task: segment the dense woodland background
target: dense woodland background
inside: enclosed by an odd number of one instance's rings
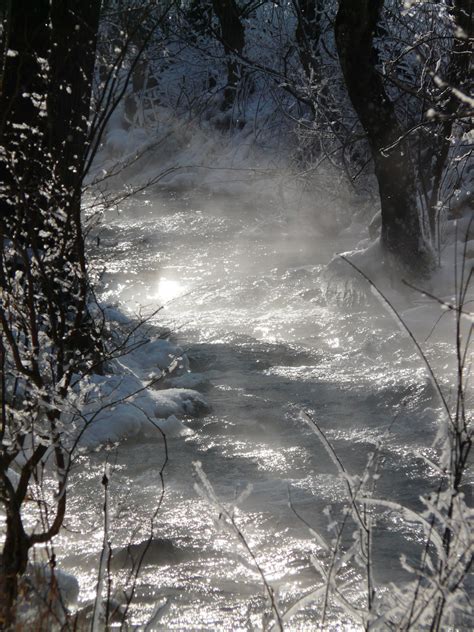
[[[472,56],[474,20],[472,0],[407,1],[391,0],[197,0],[164,2],[147,0],[13,0],[1,3],[2,20],[0,121],[1,363],[0,498],[5,516],[0,573],[0,619],[2,629],[16,629],[16,604],[29,597],[22,578],[36,546],[51,542],[61,529],[67,510],[69,472],[81,434],[87,425],[79,412],[65,414],[65,403],[85,376],[103,371],[104,364],[125,353],[130,340],[111,341],[108,321],[96,307],[85,245],[89,226],[82,212],[85,196],[106,204],[176,173],[178,187],[197,164],[204,174],[220,167],[212,152],[201,156],[192,139],[213,138],[244,153],[248,179],[255,173],[283,170],[309,191],[321,168],[341,173],[369,210],[362,216],[397,273],[419,285],[441,265],[447,223],[472,216],[474,165],[472,158]],[[444,469],[438,506],[428,507],[424,525],[441,532],[436,544],[440,561],[430,568],[437,586],[417,623],[411,622],[418,605],[416,597],[410,617],[393,613],[393,629],[404,629],[442,629],[472,564],[471,530],[454,522],[458,504],[471,446],[463,378],[466,356],[459,363],[458,397],[450,418],[450,465]],[[25,527],[23,512],[35,486],[42,487],[49,509],[37,506],[40,528],[31,531]],[[57,469],[56,489],[42,483],[46,459]],[[150,155],[162,166],[139,182],[137,175]],[[467,279],[462,280],[453,310],[462,314]],[[369,584],[365,629],[371,628],[371,589]],[[183,153],[182,162],[165,160],[179,145]],[[366,519],[357,515],[363,532]]]

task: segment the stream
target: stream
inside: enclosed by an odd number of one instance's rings
[[[99,297],[129,313],[164,306],[154,319],[157,328],[168,328],[191,362],[187,385],[203,393],[211,410],[184,421],[191,432],[185,437],[167,437],[169,459],[164,470],[165,493],[154,523],[154,538],[139,574],[131,612],[133,623],[144,626],[160,603],[165,604],[149,630],[262,630],[262,616],[268,602],[259,568],[276,596],[281,612],[322,582],[310,559],[320,548],[309,527],[329,538],[328,525],[339,516],[347,500],[346,488],[323,445],[302,413],[308,414],[325,434],[350,474],[361,474],[378,441],[380,445],[376,495],[419,508],[419,496],[433,485],[428,467],[419,454],[429,455],[439,412],[433,389],[416,351],[367,287],[355,302],[338,296],[337,282],[328,278],[327,265],[335,253],[355,247],[357,240],[348,230],[336,238],[309,224],[307,215],[290,218],[269,200],[220,196],[145,192],[106,212],[90,254],[96,268],[104,268]],[[110,502],[111,537],[118,579],[126,578],[127,570],[121,569],[128,542],[144,542],[150,534],[150,520],[160,499],[160,472],[165,456],[162,436],[158,432],[155,438],[133,438],[106,453],[111,463]],[[59,540],[61,566],[79,577],[82,602],[94,597],[103,534],[101,525],[103,452],[96,452],[73,473],[68,530]],[[408,579],[399,562],[399,555],[415,556],[420,535],[414,528],[407,536],[407,526],[393,513],[385,512],[375,532],[373,573],[381,595],[391,583]],[[229,506],[251,485],[234,512],[236,530],[225,527],[218,507],[196,493],[193,463],[199,461],[219,501]],[[317,630],[320,621],[321,603],[308,603],[284,625],[286,630]],[[363,602],[363,590],[357,570],[348,565],[343,571],[354,603]],[[344,612],[330,607],[326,629],[352,629]]]

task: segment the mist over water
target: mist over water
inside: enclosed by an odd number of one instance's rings
[[[321,583],[309,555],[318,553],[318,543],[300,517],[327,537],[329,522],[340,515],[347,494],[334,466],[317,437],[300,416],[303,410],[315,418],[351,474],[360,474],[379,439],[381,468],[376,494],[418,508],[420,495],[431,489],[430,471],[419,453],[429,455],[439,413],[438,400],[414,349],[363,283],[357,301],[338,299],[338,285],[347,283],[327,271],[334,253],[353,248],[359,239],[350,228],[351,195],[343,186],[313,196],[279,193],[275,181],[255,196],[252,191],[231,196],[178,192],[144,193],[123,203],[119,210],[107,210],[99,228],[100,242],[90,240],[93,266],[104,269],[99,298],[130,313],[165,307],[154,318],[157,327],[169,329],[188,355],[192,373],[166,385],[184,385],[204,392],[212,412],[185,421],[192,432],[186,437],[168,438],[169,462],[165,470],[165,495],[155,523],[155,537],[171,542],[156,542],[140,574],[138,592],[132,609],[136,623],[146,622],[160,599],[169,600],[157,630],[244,630],[261,627],[264,596],[262,582],[254,563],[235,535],[223,529],[217,510],[195,493],[192,461],[200,461],[221,502],[232,502],[250,483],[254,489],[234,513],[236,522],[283,607]],[[149,537],[150,517],[160,497],[160,470],[165,456],[161,435],[139,439],[123,442],[111,459],[115,464],[111,482],[112,541],[114,550]],[[382,585],[407,579],[398,562],[399,554],[416,555],[416,529],[406,542],[398,516],[383,512],[374,544],[375,578]],[[100,512],[100,482],[104,458],[97,454],[88,470],[74,473],[70,529],[96,528]],[[103,538],[99,529],[92,548],[90,536],[64,535],[63,566],[79,575],[84,599],[94,595],[96,562]],[[317,629],[319,606],[309,604],[284,627],[289,630]],[[355,596],[361,591],[355,569],[346,569]],[[328,619],[335,625],[345,623],[344,615],[335,610]]]

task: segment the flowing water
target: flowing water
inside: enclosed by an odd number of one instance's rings
[[[156,326],[169,328],[190,359],[193,384],[209,401],[211,412],[184,421],[193,432],[185,437],[167,438],[169,459],[164,470],[165,494],[154,523],[154,539],[140,572],[132,612],[135,623],[146,623],[160,600],[167,604],[153,630],[237,630],[262,629],[262,613],[268,604],[257,562],[283,610],[322,581],[309,560],[320,549],[307,524],[327,538],[330,521],[339,516],[348,494],[321,442],[300,413],[310,414],[328,438],[351,474],[361,474],[377,441],[381,439],[376,495],[417,507],[419,496],[431,486],[429,471],[419,453],[429,454],[436,427],[438,402],[415,350],[369,291],[360,293],[357,301],[341,300],[325,269],[334,252],[353,246],[357,239],[349,233],[336,239],[322,233],[307,217],[289,217],[267,198],[256,202],[241,198],[146,193],[122,204],[121,211],[108,210],[100,228],[100,243],[91,249],[97,267],[107,267],[101,282],[101,300],[118,303],[126,312],[166,304],[155,318]],[[113,568],[121,569],[127,542],[142,543],[150,534],[150,521],[161,495],[160,471],[165,457],[162,436],[129,440],[107,454],[113,466],[110,488],[111,540],[118,557]],[[101,513],[104,452],[97,452],[73,476],[68,529],[61,564],[80,578],[83,601],[94,596],[98,558],[102,544]],[[379,587],[406,579],[398,564],[399,553],[416,554],[417,530],[404,539],[405,527],[394,513],[381,518],[374,540],[374,576]],[[220,510],[195,493],[194,461],[199,461],[221,503],[231,503],[251,484],[253,489],[235,510],[235,530],[224,528]],[[284,628],[291,630],[318,630],[321,603],[307,604]],[[364,598],[356,570],[348,566],[344,571],[355,600]],[[328,619],[339,630],[348,617],[334,609]],[[127,570],[117,570],[116,577],[123,580]]]

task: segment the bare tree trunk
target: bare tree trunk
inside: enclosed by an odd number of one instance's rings
[[[6,223],[12,229],[14,238],[22,239],[26,227],[39,233],[41,221],[36,212],[37,207],[47,204],[49,193],[41,184],[45,177],[48,158],[45,146],[47,135],[47,123],[44,113],[48,84],[44,62],[47,58],[50,41],[49,16],[49,0],[39,0],[33,4],[27,0],[11,0],[8,5],[3,38],[4,48],[4,61],[0,101],[0,221],[3,228]],[[17,203],[26,190],[30,196],[29,205]],[[25,215],[26,205],[30,211]]]
[[[234,103],[242,76],[242,66],[238,56],[242,55],[245,44],[245,31],[241,19],[239,10],[235,0],[213,0],[213,9],[219,20],[222,40],[227,60],[227,85],[224,91],[224,98],[223,109],[225,109]]]
[[[52,160],[52,177],[55,184],[53,202],[56,207],[64,211],[65,222],[61,229],[66,238],[63,242],[62,258],[70,265],[74,265],[74,290],[76,305],[76,322],[70,332],[76,347],[83,349],[83,345],[77,344],[83,322],[87,297],[87,274],[81,218],[81,194],[85,163],[90,141],[88,126],[101,0],[52,0],[51,7],[52,38],[51,67],[51,88],[48,98],[49,141]]]
[[[295,37],[301,62],[306,74],[309,79],[315,78],[320,75],[316,54],[321,36],[321,0],[294,0],[294,4],[297,21],[297,26],[295,32]]]
[[[396,116],[394,106],[385,91],[381,77],[375,67],[376,53],[372,42],[384,0],[341,0],[336,20],[335,30],[337,49],[349,97],[368,138],[379,188],[382,214],[382,242],[384,247],[412,270],[417,271],[425,269],[431,259],[423,239],[422,226],[417,203],[417,184],[415,170],[410,158],[408,145],[401,138],[403,133]]]
[[[6,536],[0,564],[0,629],[5,630],[9,629],[13,625],[15,618],[15,607],[18,596],[18,584],[19,578],[26,570],[30,545],[29,539],[24,530],[21,519],[20,508],[16,507],[7,509],[6,528]]]
[[[9,328],[4,303],[0,305],[3,329],[2,354],[5,343],[15,360],[18,373],[31,382],[32,389],[44,387],[43,368],[38,360],[43,333],[51,340],[50,362],[54,365],[54,378],[59,384],[79,345],[77,337],[87,319],[87,283],[81,217],[81,191],[89,140],[88,122],[96,40],[101,0],[10,0],[4,37],[5,52],[0,101],[0,282],[7,296],[18,267],[23,290],[21,297],[23,313],[28,316]],[[36,544],[49,542],[58,532],[63,522],[66,504],[66,492],[61,481],[54,519],[43,533],[26,534],[22,520],[22,511],[30,482],[47,449],[40,443],[27,463],[22,465],[19,486],[14,490],[7,473],[14,449],[3,444],[7,414],[2,413],[2,440],[0,444],[0,500],[6,511],[6,534],[0,562],[0,629],[9,629],[14,623],[19,577],[25,572],[30,548]],[[51,409],[46,416],[55,447],[54,455],[57,472],[64,477],[65,463],[56,428],[61,412]],[[27,348],[26,364],[20,356],[16,335],[18,329]],[[6,396],[2,385],[2,407]],[[31,414],[45,414],[36,408]]]
[[[198,34],[203,35],[210,35],[212,31],[211,23],[212,21],[213,0],[190,0],[187,10],[186,15],[191,25],[191,32],[187,35],[193,40],[195,40]]]
[[[55,166],[65,187],[69,204],[71,200],[70,191],[80,194],[84,170],[85,160],[89,144],[89,133],[88,126],[97,37],[101,0],[52,0],[51,9],[52,33],[53,46],[51,56],[51,89],[48,101],[48,118],[50,125],[50,139],[52,150],[56,159]]]

